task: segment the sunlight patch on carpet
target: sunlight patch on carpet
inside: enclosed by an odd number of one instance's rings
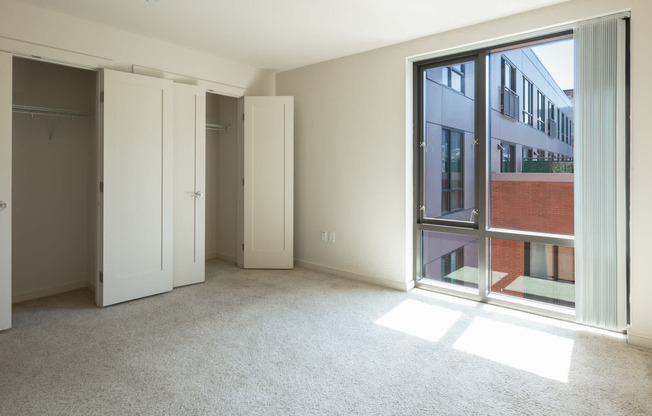
[[[439,341],[461,316],[461,313],[453,310],[432,305],[427,303],[414,300],[405,300],[382,317],[375,321],[376,324],[433,342]]]
[[[497,362],[524,371],[567,384],[574,344],[574,340],[543,332],[484,318],[475,318],[453,347],[458,350]]]

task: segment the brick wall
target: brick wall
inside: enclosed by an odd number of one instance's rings
[[[574,197],[573,183],[563,182],[529,182],[491,181],[491,223],[493,227],[559,234],[574,234]],[[509,291],[505,288],[519,276],[524,275],[524,242],[493,239],[491,246],[491,258],[492,270],[508,274],[496,282],[492,276],[491,291],[522,297],[522,293]]]
[[[525,182],[491,181],[491,223],[492,227],[570,235],[574,234],[574,216],[573,183],[553,182]]]

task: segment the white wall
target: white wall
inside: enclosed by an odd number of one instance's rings
[[[92,209],[95,194],[92,190],[91,178],[96,167],[93,142],[95,140],[94,117],[70,118],[13,114],[13,185],[12,196],[14,208],[12,219],[12,293],[14,302],[86,286],[93,275],[95,254],[94,247],[95,213]],[[76,110],[94,114],[95,106],[96,72],[22,59],[14,59],[13,104]]]
[[[218,257],[235,261],[237,244],[237,189],[238,185],[237,120],[237,99],[215,94],[207,94],[206,117],[207,123],[229,125],[229,131],[215,131],[207,130],[206,135],[206,258]]]
[[[164,71],[190,76],[243,88],[247,95],[268,95],[274,93],[274,75],[270,72],[166,42],[101,25],[85,20],[49,11],[9,0],[1,0],[0,5],[0,36],[55,48],[62,50],[62,57],[68,51],[109,59],[113,69],[131,72],[133,64]]]
[[[400,284],[412,281],[412,167],[411,142],[412,120],[407,118],[406,106],[410,108],[411,80],[406,75],[406,58],[500,38],[624,10],[631,10],[631,104],[632,108],[631,155],[631,342],[652,347],[652,269],[647,258],[651,247],[652,223],[648,218],[648,207],[652,206],[652,195],[649,191],[649,179],[652,175],[652,165],[647,160],[652,152],[647,119],[652,111],[652,79],[649,75],[652,59],[648,45],[652,35],[652,5],[646,0],[574,0],[563,4],[531,12],[278,74],[276,89],[278,95],[294,95],[296,112],[295,177],[295,226],[296,258],[301,261]],[[320,229],[337,230],[338,236],[335,245],[321,242],[319,236]]]

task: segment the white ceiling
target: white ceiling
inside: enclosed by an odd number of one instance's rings
[[[157,38],[269,70],[282,71],[364,51],[563,2],[570,0],[306,0],[158,0],[33,0],[17,0],[21,2],[94,21],[125,30]]]

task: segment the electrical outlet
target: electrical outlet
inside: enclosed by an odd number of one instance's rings
[[[330,231],[328,235],[328,241],[332,243],[335,243],[335,233],[334,231]]]
[[[321,240],[323,241],[327,241],[327,231],[321,231]]]

